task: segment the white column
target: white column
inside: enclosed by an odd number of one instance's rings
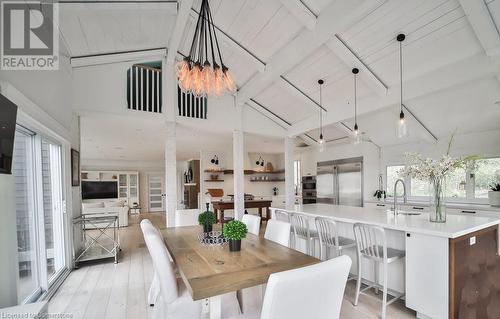
[[[173,65],[165,63],[166,56],[162,64],[163,93],[162,96],[162,112],[164,113],[166,122],[165,123],[166,130],[165,139],[165,169],[166,219],[167,227],[175,227],[175,212],[177,208],[177,188],[176,133],[176,97],[177,83]]]
[[[165,149],[165,174],[166,212],[167,227],[175,227],[175,212],[177,208],[177,178],[176,155],[176,122],[166,122]]]
[[[233,158],[234,180],[234,207],[235,219],[240,220],[244,213],[245,208],[244,207],[244,132],[240,130],[233,130]]]
[[[284,142],[285,146],[285,187],[286,205],[287,209],[293,208],[295,200],[294,175],[294,139],[291,137],[286,137]]]

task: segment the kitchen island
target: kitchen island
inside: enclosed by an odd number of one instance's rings
[[[466,313],[475,313],[477,318],[500,318],[499,308],[500,300],[500,262],[498,242],[498,227],[500,223],[500,217],[491,217],[448,215],[446,223],[430,223],[428,212],[417,215],[396,215],[392,211],[363,207],[356,207],[322,204],[309,204],[305,205],[297,205],[287,211],[300,213],[314,217],[319,216],[332,218],[337,221],[340,236],[354,238],[352,226],[356,222],[376,225],[386,229],[388,247],[406,251],[406,258],[389,266],[388,286],[395,291],[405,293],[406,306],[416,311],[419,318],[456,318],[461,317]],[[363,278],[371,281],[375,280],[374,266],[368,261],[363,260]],[[354,250],[348,250],[344,253],[353,259],[352,274],[357,268],[356,254]],[[271,208],[273,214],[277,208]]]

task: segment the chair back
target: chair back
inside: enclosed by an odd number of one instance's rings
[[[275,218],[277,220],[286,222],[290,222],[289,214],[288,212],[276,209],[274,212]]]
[[[339,247],[339,242],[336,222],[330,218],[320,217],[315,217],[315,224],[318,232],[320,243],[323,247],[323,245],[331,247]]]
[[[264,238],[275,242],[284,246],[289,246],[290,236],[290,231],[291,227],[290,223],[282,221],[270,219],[267,222],[266,230],[265,231]]]
[[[253,215],[248,214],[244,214],[241,221],[245,224],[246,224],[248,231],[249,232],[257,236],[259,236],[260,229],[261,217]]]
[[[290,221],[295,237],[310,238],[309,219],[307,216],[300,214],[293,213],[289,215],[290,219]]]
[[[318,264],[288,271],[271,274],[269,278],[264,298],[261,319],[301,319],[305,318],[326,319],[332,319],[339,318],[343,297],[348,275],[352,261],[348,256],[341,256]]]
[[[175,210],[175,227],[191,226],[195,226],[198,225],[198,217],[200,213],[200,209],[183,209],[179,210]]]
[[[386,236],[384,228],[375,225],[359,223],[355,223],[353,226],[354,233],[357,249],[358,255],[365,255],[372,258],[383,259],[387,259],[387,243]]]
[[[159,232],[155,229],[153,225],[144,220],[141,223],[141,227],[143,231],[145,242],[152,259],[154,270],[157,276],[160,286],[161,295],[165,303],[168,304],[172,302],[178,298],[178,289],[175,275],[172,263],[170,262],[167,250],[165,246],[162,238]]]

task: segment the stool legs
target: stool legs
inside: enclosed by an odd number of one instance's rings
[[[354,305],[357,306],[359,299],[360,291],[361,287],[362,271],[362,258],[358,252],[357,257],[358,274],[357,277],[356,289]]]
[[[384,262],[383,269],[383,292],[382,311],[382,319],[384,319],[386,318],[387,298],[387,294],[388,286],[387,288],[388,282],[388,265],[385,263]]]

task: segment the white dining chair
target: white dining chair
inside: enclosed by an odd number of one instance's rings
[[[248,232],[253,234],[257,236],[259,236],[261,220],[261,217],[249,214],[244,214],[241,221],[247,226]]]
[[[359,223],[355,223],[353,226],[357,250],[357,259],[358,269],[356,291],[354,305],[358,305],[359,296],[369,289],[374,287],[377,292],[380,287],[383,291],[382,300],[382,311],[381,318],[386,319],[386,307],[405,295],[391,291],[394,297],[388,302],[387,300],[388,290],[388,265],[406,256],[404,251],[387,247],[386,233],[384,228],[374,225]],[[371,260],[374,264],[375,282],[371,283],[366,287],[361,290],[362,270],[363,257]],[[381,286],[379,283],[379,267],[381,264],[383,268],[383,282]]]
[[[156,273],[160,289],[160,294],[157,303],[155,307],[154,318],[190,319],[202,317],[202,300],[194,301],[182,281],[178,282],[175,276],[174,270],[161,236],[152,227],[144,226],[144,233],[145,242],[152,259],[154,269]],[[233,316],[239,314],[238,306],[235,293],[223,295],[221,304],[223,305],[222,312],[223,317]]]
[[[330,255],[330,251],[332,248],[335,252],[334,258],[342,255],[344,250],[347,249],[356,247],[356,242],[352,239],[344,237],[338,235],[337,223],[333,219],[329,218],[321,217],[315,217],[315,223],[319,238],[320,244],[320,259],[323,260],[329,259]]]
[[[290,216],[290,221],[293,231],[293,243],[292,247],[297,250],[297,240],[301,239],[306,241],[306,254],[313,256],[315,256],[315,245],[317,240],[319,241],[318,235],[317,231],[310,228],[309,217],[303,214],[291,213]]]
[[[289,246],[291,225],[290,223],[282,221],[270,219],[267,222],[264,238],[270,240],[287,247]]]
[[[340,312],[348,274],[352,263],[351,259],[347,256],[342,256],[310,266],[292,270],[271,274],[268,281],[261,313],[255,312],[232,318],[244,319],[256,318],[265,319],[302,319],[306,318],[325,319],[338,319],[340,316]]]

